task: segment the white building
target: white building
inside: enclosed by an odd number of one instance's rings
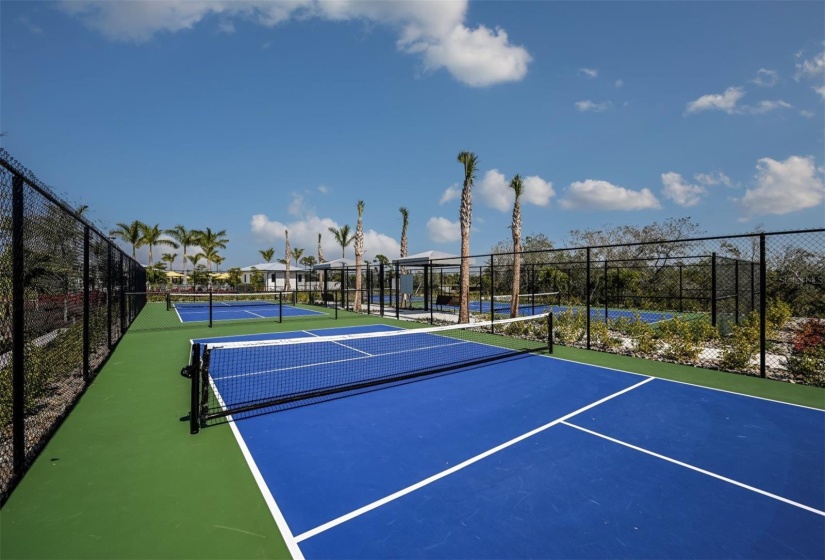
[[[251,284],[253,275],[255,271],[259,272],[263,277],[264,285],[263,289],[267,291],[279,291],[284,290],[286,278],[286,264],[276,263],[263,263],[241,268],[241,280],[243,284]],[[291,264],[289,273],[290,277],[290,289],[299,291],[303,290],[318,289],[314,281],[314,277],[310,269],[304,267]]]

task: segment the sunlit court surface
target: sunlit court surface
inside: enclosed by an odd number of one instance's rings
[[[377,558],[400,557],[445,558],[825,558],[825,413],[819,410],[559,359],[546,354],[520,353],[465,367],[286,406],[280,410],[247,411],[228,418],[229,424],[293,556],[311,558]],[[261,369],[254,358],[217,359],[210,364],[210,390],[224,407],[242,401],[246,385],[300,372],[299,383],[310,383],[318,371],[329,372],[332,361],[340,375],[371,375],[396,359],[379,343],[355,333],[396,330],[383,324],[271,334],[285,340],[355,334],[351,340],[298,344],[307,349],[294,353],[296,362]],[[446,338],[435,332],[415,335],[415,347],[404,360],[441,360],[461,345],[462,352],[495,353],[487,344]],[[194,340],[217,345],[267,338],[259,335]],[[231,354],[251,351],[240,347],[226,350]]]

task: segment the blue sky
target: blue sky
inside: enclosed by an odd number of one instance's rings
[[[226,229],[229,240],[222,269],[262,262],[258,250],[273,247],[282,259],[286,228],[292,245],[315,255],[317,234],[322,232],[325,258],[341,256],[327,227],[355,226],[357,200],[364,200],[365,256],[398,257],[401,226],[400,205],[410,210],[409,253],[433,249],[458,253],[459,193],[463,172],[456,155],[464,149],[478,154],[479,168],[473,192],[472,254],[484,253],[509,236],[513,195],[506,185],[517,172],[528,186],[522,199],[524,234],[544,233],[558,246],[565,246],[571,229],[650,223],[689,215],[708,235],[825,226],[825,2],[352,2],[154,1],[14,2],[1,2],[0,126],[2,146],[71,203],[90,205],[89,217],[105,229],[136,219],[162,227]]]

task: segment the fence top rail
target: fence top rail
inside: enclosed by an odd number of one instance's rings
[[[764,237],[818,233],[825,233],[825,228],[809,228],[811,229],[788,230],[765,232],[753,232],[742,234],[708,236],[676,239],[663,239],[644,241],[597,245],[581,245],[559,248],[553,248],[522,251],[518,253],[522,256],[553,253],[574,252],[579,252],[596,249],[600,249],[657,245],[688,244],[709,241],[722,241],[734,239],[745,239],[749,238],[758,239]],[[641,260],[673,260],[681,258],[694,258],[689,256],[661,254],[648,257],[640,257]],[[467,259],[480,259],[495,256],[502,257],[516,254],[512,251],[508,252],[477,254],[469,255]],[[437,264],[439,260],[433,260],[433,265]],[[552,264],[550,263],[534,263],[538,264]],[[612,260],[623,260],[621,259],[608,259]]]

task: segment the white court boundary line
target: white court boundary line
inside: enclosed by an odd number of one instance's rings
[[[589,429],[563,421],[561,424],[637,451],[697,472],[742,488],[774,499],[816,514],[825,517],[825,512],[758,488],[712,472],[678,460],[660,454]]]
[[[546,424],[501,444],[452,467],[387,496],[330,521],[294,537],[295,541],[299,543],[404,496],[465,468],[481,460],[559,424],[570,418],[641,386],[655,379],[653,376],[648,378],[636,384],[616,392]]]
[[[290,528],[256,463],[231,415],[228,415],[227,420],[249,469],[265,501],[287,547],[293,560],[304,560],[303,554]],[[214,382],[210,379],[211,390],[213,391],[220,406],[225,409],[225,404]]]

